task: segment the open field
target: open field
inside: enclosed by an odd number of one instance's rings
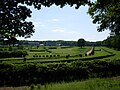
[[[120,76],[120,70],[119,72],[120,64],[120,51],[117,51],[109,48],[103,47],[96,47],[92,50],[94,50],[94,54],[86,55],[87,52],[91,50],[92,47],[86,47],[82,48],[76,47],[30,47],[25,47],[20,51],[24,51],[24,50],[28,52],[28,56],[24,57],[20,57],[2,58],[0,60],[0,86],[5,86],[3,85],[10,86],[31,86],[28,88],[36,89],[41,88],[41,90],[45,90],[43,89],[50,90],[67,90],[71,88],[73,88],[71,90],[75,89],[78,90],[81,88],[81,90],[85,90],[85,87],[87,87],[87,90],[118,90],[119,81],[113,83],[110,79],[106,79],[105,78],[106,82],[102,79],[101,80],[97,79],[90,80],[88,79],[91,78],[103,78],[107,77]],[[105,86],[103,88],[101,84],[108,82]],[[42,85],[35,86],[30,84],[40,84]],[[86,80],[87,78],[87,81],[82,81],[82,82],[79,80]],[[96,86],[96,80],[99,82]],[[17,47],[13,48],[13,49],[17,50]],[[76,86],[74,87],[67,87],[69,86]],[[115,88],[114,85],[118,85]],[[46,84],[48,83],[53,83],[51,84]],[[65,83],[65,82],[69,82],[70,83]],[[86,82],[90,82],[86,84]],[[60,87],[59,89],[56,87]],[[7,50],[8,48],[4,49]],[[100,81],[102,81],[104,82],[100,82]],[[113,87],[111,88],[108,87]]]
[[[67,83],[64,82],[60,83],[50,84],[42,85],[38,85],[34,87],[34,90],[119,90],[120,88],[120,81],[119,80],[105,79],[88,79],[90,80],[82,81],[78,81]],[[33,86],[29,87],[32,88],[32,87]]]
[[[78,47],[54,47],[56,46],[52,47],[53,46],[49,47],[41,46],[43,47],[24,47],[24,51],[25,49],[28,53],[28,54],[25,58],[26,58],[26,62],[31,63],[38,63],[53,62],[66,62],[66,61],[68,62],[76,60],[88,60],[99,59],[104,60],[115,59],[120,58],[120,51],[117,51],[109,48],[103,47],[95,47],[95,48],[94,52],[95,51],[94,55],[91,55],[85,56],[85,53],[89,51],[92,48],[90,47],[86,47],[82,48]],[[24,58],[23,58],[4,58],[0,59],[2,62],[13,63],[23,63]]]

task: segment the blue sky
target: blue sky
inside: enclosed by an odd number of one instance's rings
[[[51,8],[44,7],[43,6],[41,10],[34,9],[33,7],[29,7],[32,11],[32,17],[27,19],[28,21],[32,21],[35,26],[35,28],[34,26],[35,32],[32,37],[25,40],[40,40],[38,41],[47,40],[66,40],[70,41],[72,40],[76,41],[80,38],[84,38],[87,41],[100,41],[106,39],[109,35],[109,31],[107,30],[103,32],[99,32],[97,31],[97,27],[98,25],[93,24],[91,18],[87,13],[88,6],[82,6],[78,9],[75,9],[75,7],[72,7],[66,6],[62,8],[61,8],[58,6],[53,5],[53,6],[49,7]],[[20,39],[25,39],[23,38],[17,38]]]

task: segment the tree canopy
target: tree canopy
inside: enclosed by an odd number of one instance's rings
[[[84,45],[85,46],[86,41],[85,40],[81,38],[82,39],[79,39],[77,43],[80,48],[81,46],[81,49]]]
[[[106,1],[102,0],[98,0],[92,4],[88,11],[88,12],[91,16],[93,20],[93,23],[97,24],[95,23],[99,24],[98,28],[96,29],[99,31],[109,30],[116,35],[120,34],[120,0],[104,0]]]
[[[70,5],[71,6],[76,5],[75,8],[77,9],[82,5],[86,5],[84,4],[90,3],[89,0],[0,0],[0,34],[5,38],[10,39],[14,37],[30,37],[35,30],[34,29],[34,25],[30,22],[26,21],[27,18],[32,16],[31,15],[32,11],[26,7],[28,6],[32,6],[32,5],[39,10],[39,8],[40,10],[42,5],[46,7],[49,7],[54,4],[61,7],[61,8],[66,5]]]
[[[91,3],[92,0],[0,0],[0,34],[5,38],[10,39],[13,37],[29,37],[35,32],[33,23],[31,22],[26,21],[27,18],[30,17],[32,12],[27,6],[34,6],[34,8],[39,9],[37,10],[41,9],[41,6],[49,7],[53,5],[60,6],[60,8],[64,7],[65,5],[74,6],[75,6],[75,9],[77,9],[82,5],[86,5],[86,4],[90,6],[88,13],[90,14],[93,19],[93,23],[97,23],[99,24],[98,31],[103,31],[106,29],[108,29],[115,33],[116,35],[120,34],[120,13],[119,15],[120,9],[120,0],[104,0],[106,1],[100,0],[96,0],[95,2]]]

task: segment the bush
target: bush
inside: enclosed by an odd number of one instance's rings
[[[29,54],[25,51],[11,51],[13,52],[7,51],[3,51],[1,52],[0,53],[0,58],[5,58],[18,57],[24,57]]]
[[[24,58],[23,62],[27,62],[25,61],[28,59]]]
[[[86,52],[85,55],[86,56],[87,56]]]
[[[57,55],[57,57],[60,57],[60,55]]]
[[[78,55],[81,57],[82,57],[82,54]]]
[[[13,49],[11,45],[8,49],[8,51],[12,51]]]
[[[32,56],[35,58],[35,55]]]
[[[7,51],[7,48],[5,48],[4,51]]]
[[[38,55],[34,56],[37,57],[38,57]]]
[[[47,54],[46,57],[49,57]]]
[[[71,56],[69,55],[70,54],[66,55],[66,59],[67,59]]]
[[[52,57],[52,55],[49,56]]]
[[[37,83],[43,84],[52,82],[67,81],[81,80],[93,77],[109,77],[113,76],[120,75],[120,69],[119,71],[120,65],[120,58],[119,60],[115,60],[107,62],[108,61],[104,61],[96,60],[86,62],[82,61],[76,61],[69,63],[56,63],[38,64],[27,64],[27,63],[19,65],[13,64],[0,63],[0,86],[24,86],[34,84],[39,84]],[[32,90],[34,85],[32,86],[31,87]]]
[[[56,55],[53,55],[53,57],[56,57]]]
[[[18,50],[19,49],[23,50],[25,48],[22,46],[18,46]]]

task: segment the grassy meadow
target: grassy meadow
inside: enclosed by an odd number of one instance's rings
[[[90,60],[95,58],[99,59],[99,56],[101,60],[106,59],[106,60],[120,58],[120,51],[117,51],[109,48],[103,47],[95,47],[95,48],[94,52],[95,51],[94,55],[91,55],[85,56],[85,53],[89,51],[92,48],[90,47],[82,47],[84,48],[76,47],[66,47],[50,46],[51,47],[45,46],[36,47],[38,46],[34,47],[36,46],[32,47],[24,47],[21,49],[27,51],[28,55],[24,58],[26,58],[26,62],[31,63],[35,62],[37,63],[44,62],[48,62],[52,61],[52,62],[56,61],[54,62],[59,62],[60,60],[60,62],[65,60],[66,63],[66,59],[68,61],[72,60],[70,61],[73,61],[78,59],[85,60],[83,59],[87,60],[85,59],[89,60],[90,58]],[[23,63],[24,57],[14,58],[14,57],[12,58],[1,58],[0,61],[10,63]],[[115,55],[111,57],[112,56],[105,57],[101,57],[104,56],[111,55],[112,52],[112,54],[116,54]],[[17,47],[14,47],[13,50],[17,50]],[[3,49],[5,50],[8,48]],[[107,52],[108,50],[109,52]],[[111,53],[109,53],[110,51]]]
[[[14,87],[1,87],[0,90],[120,90],[120,77],[114,77],[112,78],[101,78],[103,79],[97,78],[91,79],[82,81],[66,82],[62,81],[64,82],[54,83],[49,83],[44,85],[38,84],[37,85],[31,84],[30,86]]]

